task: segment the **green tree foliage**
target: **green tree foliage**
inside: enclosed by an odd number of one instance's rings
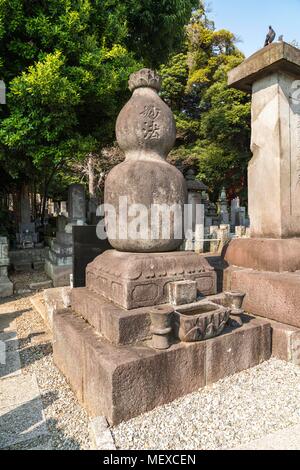
[[[17,181],[30,180],[43,185],[45,193],[55,175],[59,176],[63,168],[70,168],[69,162],[80,160],[89,152],[98,152],[103,146],[110,145],[114,139],[114,125],[117,114],[128,97],[127,82],[129,74],[146,64],[158,65],[179,45],[184,25],[190,17],[193,0],[125,0],[121,2],[117,0],[0,0],[0,78],[5,80],[8,89],[7,106],[0,106],[0,166]]]
[[[217,30],[207,16],[205,8],[202,3],[199,10],[194,13],[190,22],[186,29],[186,41],[181,52],[171,57],[167,64],[162,66],[160,70],[163,77],[163,96],[171,106],[176,116],[178,132],[177,146],[171,155],[171,160],[179,162],[186,166],[193,164],[199,168],[199,177],[209,186],[215,197],[224,184],[228,189],[240,193],[242,197],[247,183],[247,166],[250,156],[250,100],[248,96],[227,86],[227,72],[241,63],[245,58],[235,45],[236,39],[233,34],[225,30]]]
[[[145,65],[155,68],[166,61],[170,53],[180,47],[184,34],[184,27],[190,19],[192,9],[198,5],[198,0],[123,0],[123,4],[127,12],[126,15],[129,35],[127,36],[126,43],[130,50],[134,51],[138,57],[142,57]]]

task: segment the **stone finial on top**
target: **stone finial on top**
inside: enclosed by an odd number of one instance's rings
[[[138,88],[144,87],[148,87],[153,89],[159,92],[161,87],[161,77],[152,70],[150,69],[146,69],[146,68],[130,75],[129,82],[129,88],[131,92]]]

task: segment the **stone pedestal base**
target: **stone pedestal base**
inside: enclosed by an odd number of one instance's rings
[[[41,270],[42,267],[44,267],[47,249],[45,248],[32,248],[34,249],[10,250],[9,253],[10,262],[15,271],[20,272],[24,272],[33,270]]]
[[[239,268],[232,266],[226,269],[224,277],[224,290],[239,290],[246,293],[243,308],[250,314],[256,315],[299,328],[300,328],[300,272],[294,273],[278,273]]]
[[[86,285],[89,290],[97,294],[102,295],[116,304],[126,309],[133,309],[169,303],[169,287],[171,283],[181,281],[196,281],[198,295],[212,295],[217,293],[217,281],[215,272],[203,255],[190,252],[146,253],[125,253],[114,250],[108,250],[88,265],[86,272]]]
[[[71,264],[59,265],[53,264],[49,259],[45,259],[45,271],[47,275],[51,278],[54,287],[60,287],[69,286],[70,284],[70,276],[72,273],[72,262]]]
[[[259,238],[245,238],[243,239],[236,239],[231,241],[224,251],[224,260],[230,265],[262,271],[281,272],[294,272],[300,270],[300,238],[279,239]]]
[[[113,345],[102,337],[83,319],[70,309],[60,311],[54,315],[54,339],[53,346],[55,363],[66,377],[79,400],[91,416],[105,415],[111,425],[115,425],[185,395],[233,374],[257,365],[270,358],[271,352],[271,338],[270,325],[267,321],[246,317],[244,325],[240,328],[227,327],[222,336],[204,342],[174,344],[170,349],[162,351],[152,349],[147,341],[129,346]]]
[[[280,239],[267,239],[251,238],[234,240],[229,244],[224,253],[224,260],[229,266],[224,273],[224,290],[239,290],[246,293],[245,301],[243,306],[247,312],[288,325],[300,328],[300,238]]]
[[[292,363],[298,366],[300,365],[300,329],[286,325],[277,322],[271,321],[272,339],[272,356],[281,360]]]

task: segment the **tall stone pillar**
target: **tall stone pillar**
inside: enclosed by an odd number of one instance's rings
[[[266,47],[249,58],[229,73],[229,85],[238,89],[252,94],[252,130],[251,147],[253,155],[248,168],[249,213],[251,224],[251,238],[232,241],[225,256],[227,261],[231,266],[227,274],[227,287],[240,288],[248,292],[245,308],[252,313],[274,319],[281,322],[300,327],[300,179],[300,93],[298,89],[300,77],[300,50],[284,42],[279,42]]]

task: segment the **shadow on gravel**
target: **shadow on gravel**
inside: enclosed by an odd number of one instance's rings
[[[15,294],[10,297],[0,298],[0,307],[6,304],[9,305],[9,304],[17,301],[23,299],[25,299],[32,296],[35,293],[33,292],[25,292],[27,293]]]
[[[45,419],[44,410],[58,399],[57,392],[49,392],[40,397],[36,398],[20,405],[11,410],[0,409],[0,449],[5,450],[20,450],[24,449],[33,450],[52,450],[66,449],[75,450],[80,449],[80,443],[74,439],[69,437],[59,428],[56,419]]]
[[[14,312],[2,313],[0,315],[0,332],[3,332],[4,330],[5,329],[9,327],[9,326],[12,322],[23,314],[31,311],[31,309],[25,309],[23,310],[18,311]]]
[[[24,368],[35,363],[36,362],[52,354],[52,346],[50,342],[27,346],[29,341],[28,339],[32,335],[29,335],[29,337],[19,340],[19,352],[21,360],[21,367]]]

